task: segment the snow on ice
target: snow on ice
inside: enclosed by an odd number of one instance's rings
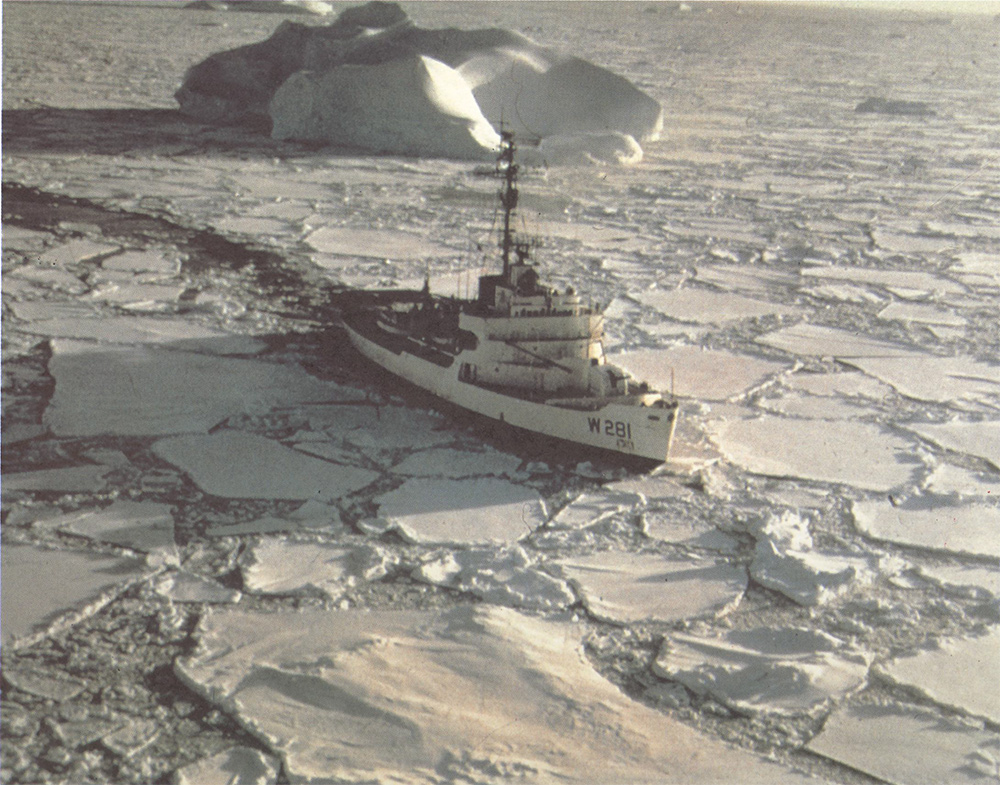
[[[286,595],[317,592],[333,599],[339,598],[349,577],[361,570],[352,570],[352,550],[323,543],[299,542],[281,539],[266,538],[247,549],[241,559],[241,573],[246,590],[253,593]]]
[[[666,679],[680,683],[695,693],[705,694],[740,713],[816,714],[833,701],[840,700],[861,688],[867,680],[868,663],[865,657],[831,636],[802,628],[756,628],[747,630],[732,630],[720,636],[712,636],[672,633],[667,637],[654,665],[654,672]]]
[[[519,778],[542,782],[718,782],[738,777],[741,782],[801,782],[800,777],[743,751],[733,750],[656,711],[634,702],[593,670],[582,651],[579,629],[569,624],[534,619],[508,609],[465,606],[439,613],[413,611],[321,612],[265,614],[233,612],[211,614],[202,620],[197,651],[177,663],[177,675],[208,699],[227,709],[282,757],[288,776],[296,781],[397,779],[418,782]]]
[[[1000,723],[1000,628],[993,627],[984,635],[958,640],[940,640],[935,647],[912,655],[895,659],[881,666],[880,671],[893,682],[918,689],[936,703]]]
[[[807,744],[807,748],[815,753],[832,759],[895,785],[980,784],[989,779],[995,779],[1000,757],[1000,736],[993,732],[921,709],[889,705],[862,704],[837,709],[825,723],[821,732]]]
[[[656,554],[638,554],[612,551],[555,561],[563,575],[580,594],[589,613],[596,618],[620,624],[639,621],[671,621],[700,616],[722,616],[739,604],[747,585],[746,571],[741,567],[707,561],[673,559]]]

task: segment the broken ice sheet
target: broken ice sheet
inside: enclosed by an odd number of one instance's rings
[[[876,573],[873,564],[861,557],[823,553],[815,551],[807,520],[793,512],[787,511],[780,515],[771,515],[756,534],[757,540],[754,559],[750,567],[750,576],[760,584],[783,594],[801,605],[810,606],[821,604],[851,589],[874,580]]]
[[[910,430],[948,450],[982,458],[988,461],[995,467],[1000,469],[1000,421],[993,420],[978,422],[965,422],[955,421],[938,424],[912,424],[905,426]]]
[[[329,532],[342,530],[344,526],[339,508],[334,505],[310,499],[288,514],[277,516],[267,515],[263,517],[242,523],[212,523],[206,529],[206,537],[219,537],[253,535],[262,535],[301,530],[323,529]]]
[[[822,357],[854,358],[859,357],[910,357],[915,353],[901,345],[870,338],[864,335],[846,330],[803,322],[799,324],[777,330],[759,337],[757,341],[793,354]]]
[[[384,458],[383,454],[402,449],[419,450],[449,444],[455,440],[455,433],[445,428],[447,421],[438,415],[398,406],[346,405],[316,405],[303,409],[311,429],[324,431],[331,436],[338,437],[373,458]],[[349,401],[354,397],[360,405],[360,395],[346,390],[342,400]],[[300,449],[307,449],[306,445],[299,445]]]
[[[808,277],[817,277],[833,280],[843,280],[855,283],[864,283],[894,291],[910,291],[924,295],[959,294],[964,293],[964,287],[960,284],[933,274],[919,271],[893,270],[881,268],[868,268],[840,266],[816,266],[803,269],[802,275]]]
[[[730,461],[758,474],[844,484],[873,491],[887,491],[912,482],[917,468],[912,459],[916,446],[875,425],[850,421],[808,420],[765,416],[753,419],[711,420],[707,426],[723,455]]]
[[[530,533],[545,521],[546,515],[542,499],[534,490],[498,479],[457,480],[413,478],[406,481],[402,486],[378,498],[380,520],[384,528],[395,528],[407,541],[423,544],[485,544],[493,542],[513,542]]]
[[[821,732],[807,744],[809,750],[895,785],[963,785],[981,785],[987,781],[995,781],[1000,760],[1000,735],[926,710],[899,706],[861,705],[841,708],[827,719]]]
[[[895,659],[881,666],[880,671],[894,682],[916,688],[936,703],[1000,723],[1000,628],[994,626],[986,635],[939,641],[936,647],[910,656]]]
[[[641,495],[629,490],[617,490],[604,488],[597,491],[582,494],[565,506],[552,520],[549,525],[552,528],[561,528],[576,529],[595,524],[609,517],[643,505],[645,501]]]
[[[842,371],[827,373],[799,372],[787,375],[782,378],[782,384],[793,390],[800,391],[819,396],[833,396],[860,397],[880,401],[893,392],[891,387],[871,377],[856,371]]]
[[[656,389],[673,392],[678,396],[695,398],[700,400],[723,401],[739,395],[786,369],[788,365],[718,350],[709,350],[696,347],[677,347],[668,349],[647,349],[609,356],[608,361],[624,369],[640,381],[647,381]]]
[[[60,702],[74,698],[86,689],[88,683],[57,670],[42,669],[29,664],[12,663],[4,668],[3,678],[11,687],[44,699]]]
[[[668,635],[653,668],[656,674],[679,683],[696,693],[705,694],[740,713],[815,714],[831,701],[840,699],[862,687],[866,682],[868,667],[866,658],[848,648],[840,641],[824,633],[803,628],[780,627],[730,631],[721,636],[710,637],[676,633]]]
[[[660,510],[653,508],[642,513],[642,525],[644,532],[650,539],[694,548],[724,552],[734,552],[738,546],[738,540],[704,521],[679,519],[675,510]]]
[[[170,258],[162,251],[127,251],[113,255],[102,260],[101,269],[105,270],[126,272],[138,275],[142,274],[143,279],[151,275],[162,276],[171,276],[180,272],[181,266],[179,260]]]
[[[601,552],[590,555],[560,560],[553,563],[581,596],[588,612],[596,618],[617,623],[656,621],[666,622],[695,617],[725,615],[739,604],[747,584],[747,575],[742,567],[703,561],[673,559],[655,554],[640,554],[621,552]]]
[[[278,760],[255,749],[240,746],[232,748],[179,769],[174,774],[174,785],[275,785],[280,764]]]
[[[425,561],[412,573],[415,578],[432,584],[445,586],[473,594],[492,604],[518,608],[527,608],[541,610],[556,610],[568,607],[576,601],[576,597],[564,581],[552,577],[536,568],[524,549],[517,545],[503,548],[487,548],[451,551],[440,553]]]
[[[64,531],[146,552],[162,549],[173,549],[175,545],[174,536],[174,522],[170,505],[147,502],[136,502],[125,500],[117,500],[105,509],[87,510],[69,514],[45,524]]]
[[[352,550],[323,543],[297,542],[282,538],[265,538],[248,549],[241,558],[240,567],[245,589],[252,593],[281,595],[319,593],[334,600],[341,596],[350,577],[363,571],[361,565],[355,564]]]
[[[804,779],[742,750],[734,750],[632,700],[595,672],[582,652],[581,628],[527,617],[509,609],[463,606],[444,612],[396,611],[352,611],[260,614],[240,612],[214,613],[203,618],[197,634],[200,644],[194,655],[177,661],[177,674],[196,691],[228,710],[281,757],[290,781],[486,781],[520,779],[536,782],[588,783],[739,782],[783,783]]]
[[[893,387],[903,395],[915,399],[948,404],[957,400],[983,401],[995,406],[1000,402],[1000,364],[981,362],[965,356],[943,357],[914,352],[884,357],[859,357],[845,358],[845,362]]]
[[[209,435],[191,435],[162,439],[154,443],[152,449],[157,456],[187,473],[200,488],[209,494],[229,498],[327,500],[336,499],[370,484],[380,475],[368,470],[336,464],[310,457],[263,436],[231,430],[222,430]]]
[[[791,393],[775,397],[761,398],[757,404],[767,411],[787,416],[809,419],[828,420],[852,420],[871,412],[847,401],[826,396],[816,396]]]
[[[894,302],[878,313],[878,317],[883,320],[894,320],[906,323],[912,323],[961,327],[967,323],[966,319],[952,311],[932,304],[920,303],[907,303]]]
[[[777,303],[757,300],[730,293],[688,287],[674,290],[647,290],[633,295],[639,302],[671,318],[689,322],[717,324],[740,319],[774,315],[792,315],[800,313],[802,309],[792,306],[784,306]]]
[[[922,496],[896,503],[880,500],[856,501],[851,505],[855,524],[859,531],[874,539],[905,545],[968,555],[1000,557],[1000,506],[974,503],[955,504],[946,499]]]
[[[162,435],[206,431],[233,414],[264,414],[274,405],[290,406],[303,401],[338,400],[350,393],[334,383],[316,379],[299,368],[288,365],[148,347],[98,347],[81,341],[52,341],[53,354],[48,368],[55,381],[55,391],[43,417],[44,421],[58,436],[127,435]]]
[[[984,595],[995,598],[1000,598],[1000,569],[996,568],[970,566],[949,564],[949,565],[920,566],[917,571],[921,577],[937,584],[950,593],[958,592],[966,596],[970,594],[977,596]]]
[[[55,492],[63,493],[94,492],[101,490],[107,485],[104,476],[110,472],[110,467],[90,464],[63,468],[7,473],[0,478],[0,491],[5,496],[20,491]]]
[[[0,595],[4,645],[16,638],[24,638],[43,629],[54,621],[78,618],[103,606],[116,592],[144,574],[139,562],[133,559],[42,548],[26,545],[5,543],[0,551],[0,571],[3,577],[3,589]]]

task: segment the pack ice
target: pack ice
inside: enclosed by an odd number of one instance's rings
[[[210,700],[226,708],[282,758],[289,782],[495,782],[516,780],[537,783],[798,782],[805,779],[743,751],[731,749],[661,713],[633,701],[597,673],[585,658],[578,626],[532,618],[506,608],[459,607],[443,612],[411,611],[363,611],[287,613],[220,612],[203,619],[198,650],[175,665],[180,677]]]
[[[499,140],[496,130],[501,122],[521,139],[540,143],[539,156],[551,161],[584,157],[628,163],[642,156],[637,140],[657,138],[662,127],[662,106],[627,80],[582,59],[541,46],[518,33],[503,29],[433,30],[418,28],[395,3],[374,2],[346,10],[328,26],[312,26],[285,21],[268,40],[215,54],[190,69],[176,95],[182,112],[205,122],[266,122],[274,138],[328,143],[386,153],[489,160]]]

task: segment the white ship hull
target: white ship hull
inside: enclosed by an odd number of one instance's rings
[[[346,327],[351,343],[362,355],[393,374],[454,405],[505,424],[540,434],[629,456],[660,462],[666,462],[676,422],[677,406],[650,407],[609,398],[592,408],[583,409],[529,400],[488,389],[459,379],[460,362],[456,361],[446,368],[405,351],[394,351],[359,333],[348,323]]]

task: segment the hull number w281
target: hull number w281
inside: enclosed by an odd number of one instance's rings
[[[616,437],[620,439],[632,439],[631,424],[624,422],[598,418],[588,418],[588,424],[591,433],[602,433],[607,436]]]

